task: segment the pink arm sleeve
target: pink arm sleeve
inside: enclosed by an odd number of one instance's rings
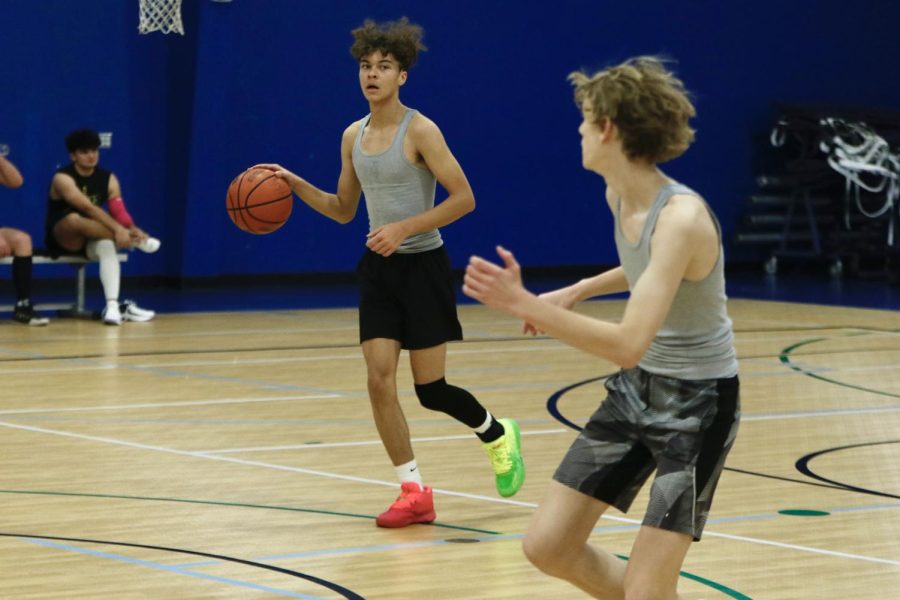
[[[112,217],[122,226],[128,228],[132,227],[134,224],[133,220],[126,208],[123,199],[119,196],[108,199],[109,211]]]

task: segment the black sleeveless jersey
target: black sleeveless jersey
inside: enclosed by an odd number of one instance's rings
[[[87,196],[95,206],[104,206],[109,199],[109,183],[112,172],[96,166],[91,176],[82,176],[76,171],[74,163],[69,164],[57,170],[57,173],[63,173],[73,178],[79,190]],[[48,208],[46,224],[48,230],[52,230],[53,226],[61,219],[76,210],[73,206],[63,199],[53,199],[48,197]]]

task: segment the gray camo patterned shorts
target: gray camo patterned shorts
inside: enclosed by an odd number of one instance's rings
[[[651,374],[639,368],[623,369],[605,382],[608,395],[571,446],[554,475],[556,481],[626,512],[640,489],[653,471],[657,472],[651,488],[650,499],[643,525],[684,533],[699,540],[708,516],[714,492],[728,453],[734,442],[740,419],[739,383],[737,376],[725,379],[685,380]]]

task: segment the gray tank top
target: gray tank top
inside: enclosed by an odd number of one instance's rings
[[[675,378],[692,380],[725,378],[737,375],[738,365],[733,343],[732,323],[727,314],[724,284],[724,257],[719,223],[707,204],[711,217],[718,231],[720,242],[718,258],[710,274],[701,281],[694,282],[682,280],[665,321],[639,364],[645,371]],[[650,240],[660,212],[674,194],[685,194],[700,197],[696,192],[681,184],[667,184],[662,187],[650,209],[639,241],[633,245],[622,234],[619,218],[620,205],[615,212],[615,240],[621,264],[631,290],[650,261]]]
[[[361,147],[362,135],[370,120],[371,115],[364,117],[352,150],[352,160],[355,171],[363,189],[369,221],[370,232],[390,223],[394,223],[424,212],[434,207],[436,178],[429,170],[417,167],[409,162],[403,152],[403,143],[410,121],[419,112],[413,109],[407,109],[389,148],[382,153],[371,155],[364,153]],[[438,228],[412,235],[404,240],[396,252],[401,253],[417,253],[435,249],[443,244]]]

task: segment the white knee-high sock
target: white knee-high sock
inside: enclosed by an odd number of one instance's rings
[[[119,297],[120,283],[120,268],[115,245],[112,240],[102,239],[89,241],[86,246],[86,255],[92,260],[99,260],[100,279],[107,302],[117,302]]]

